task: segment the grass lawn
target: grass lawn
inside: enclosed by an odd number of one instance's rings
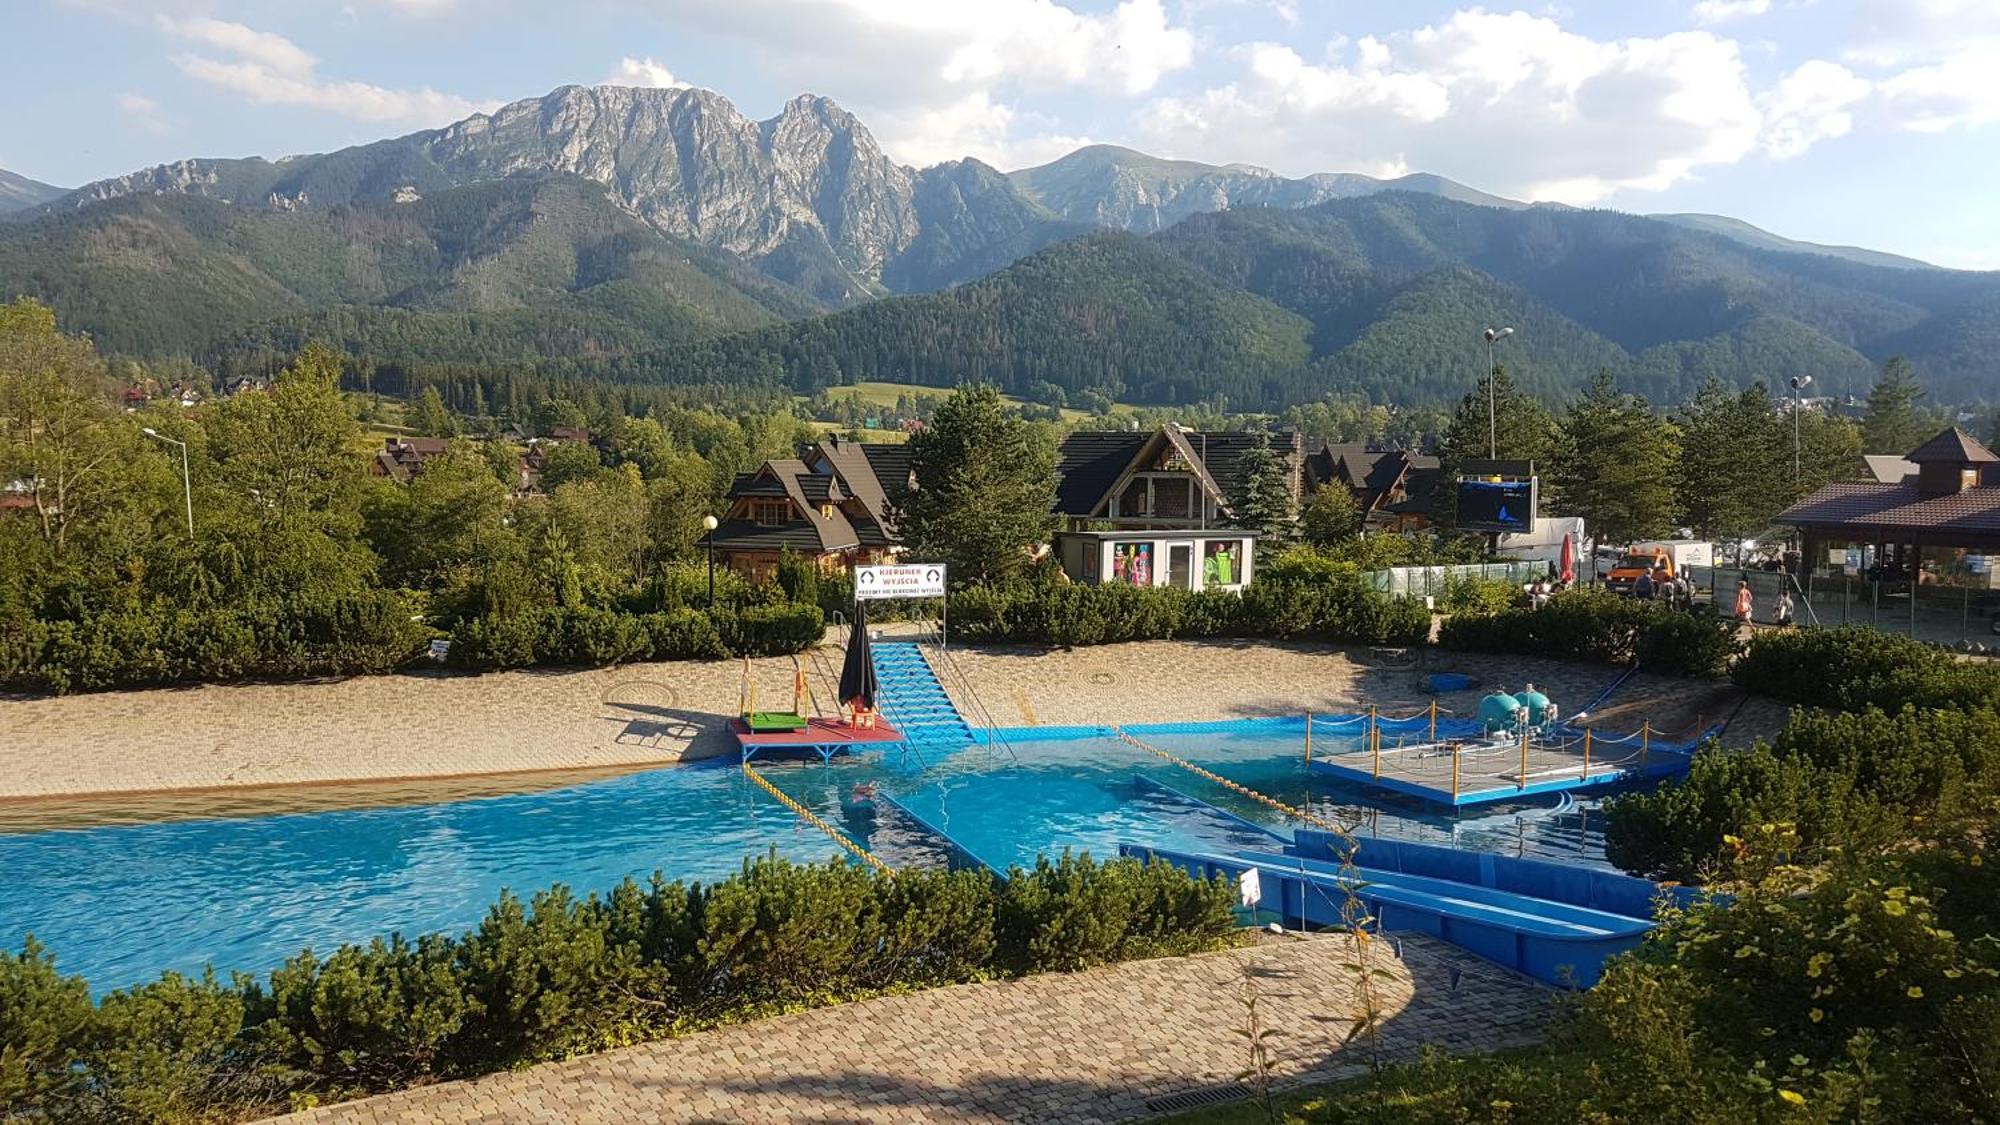
[[[881,381],[863,381],[852,385],[829,388],[828,395],[835,400],[855,399],[867,405],[882,407],[893,407],[902,395],[940,398],[950,394],[950,389],[923,385]],[[1091,416],[1087,411],[1064,409],[1062,414],[1065,421],[1079,421]],[[1014,406],[1028,405],[1025,399],[1009,395],[1002,395],[1003,401]],[[1113,406],[1113,413],[1131,413],[1134,408],[1121,404]]]

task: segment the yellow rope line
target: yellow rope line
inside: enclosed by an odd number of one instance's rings
[[[750,779],[808,823],[822,831],[840,846],[884,874],[894,876],[894,870],[850,839],[831,825],[779,789],[770,781],[752,768],[748,761],[741,763],[742,770]]]
[[[1132,745],[1155,754],[1174,764],[1223,787],[1277,810],[1296,820],[1323,828],[1345,839],[1351,839],[1351,828],[1321,818],[1305,810],[1293,807],[1205,769],[1162,749],[1136,738],[1114,725],[1111,729],[1118,738]]]

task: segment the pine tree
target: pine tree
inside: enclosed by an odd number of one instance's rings
[[[1868,453],[1902,455],[1916,448],[1928,435],[1928,424],[1917,405],[1925,393],[1907,361],[1898,355],[1888,360],[1879,379],[1871,390],[1862,426],[1863,450]]]
[[[1673,481],[1681,512],[1698,533],[1706,537],[1741,540],[1765,530],[1791,494],[1788,423],[1774,409],[1768,390],[1760,383],[1734,394],[1712,376],[1679,412],[1676,421],[1681,437],[1681,455]]]
[[[1292,537],[1296,515],[1288,468],[1284,458],[1271,446],[1268,434],[1259,434],[1257,443],[1241,457],[1239,482],[1229,500],[1235,526],[1260,532],[1267,545],[1284,543]]]
[[[969,383],[940,404],[930,425],[910,440],[912,471],[917,484],[896,511],[896,527],[915,561],[948,561],[958,579],[993,581],[1017,575],[1029,564],[1031,549],[1048,541],[1054,529],[1055,448],[1046,431],[1009,413],[992,385]]]
[[[1672,529],[1675,510],[1673,479],[1680,451],[1674,430],[1640,397],[1619,392],[1609,372],[1600,372],[1584,395],[1563,418],[1561,441],[1547,475],[1551,495],[1546,507],[1583,518],[1588,532],[1605,542],[1622,543],[1662,535]]]
[[[451,437],[457,434],[456,421],[446,407],[438,388],[434,385],[426,385],[413,412],[411,420],[413,428],[423,435],[435,437]]]

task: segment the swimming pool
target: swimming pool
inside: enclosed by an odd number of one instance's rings
[[[84,973],[98,991],[138,983],[169,969],[267,971],[308,944],[321,951],[395,931],[412,934],[471,926],[504,888],[528,894],[560,881],[580,891],[603,890],[627,875],[712,880],[734,873],[745,858],[769,851],[810,862],[836,853],[830,841],[746,781],[732,760],[676,766],[538,792],[411,806],[0,834],[0,941],[16,951],[29,932],[51,948],[64,972]],[[1152,779],[1275,830],[1286,828],[1278,814],[1113,738],[1032,741],[1021,734],[1006,748],[978,746],[930,758],[876,753],[849,760],[759,763],[763,775],[893,866],[947,863],[951,849],[895,807],[900,804],[988,864],[1003,867],[1069,848],[1111,858],[1122,841],[1193,850],[1257,846],[1254,829],[1155,791],[1139,778]],[[1591,801],[1549,796],[1460,816],[1306,777],[1298,724],[1244,723],[1191,733],[1147,735],[1148,741],[1283,801],[1361,822],[1360,832],[1602,865],[1602,844]]]

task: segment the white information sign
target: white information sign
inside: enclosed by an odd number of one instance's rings
[[[1261,901],[1262,895],[1259,869],[1251,868],[1239,875],[1239,895],[1242,906],[1246,908],[1255,908]]]
[[[944,597],[946,593],[946,565],[941,563],[865,566],[855,567],[855,596],[857,600],[897,598],[921,598]]]

